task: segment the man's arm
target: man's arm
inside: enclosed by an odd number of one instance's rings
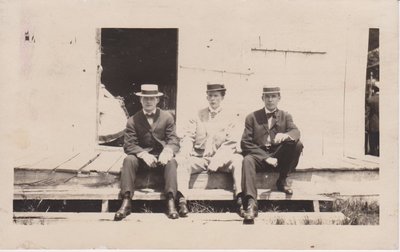
[[[124,150],[127,155],[136,155],[146,150],[139,146],[139,142],[136,130],[135,131],[135,126],[134,121],[132,116],[128,120],[125,132],[124,139]]]
[[[295,124],[294,124],[292,116],[288,113],[286,115],[286,124],[287,126],[286,133],[290,138],[290,140],[292,140],[296,141],[300,139],[300,132]]]
[[[252,117],[252,113],[246,117],[245,123],[245,127],[242,135],[241,144],[242,151],[244,155],[251,154],[256,154],[265,155],[266,153],[265,151],[261,149],[258,145],[254,143],[253,139],[254,135],[254,121]]]

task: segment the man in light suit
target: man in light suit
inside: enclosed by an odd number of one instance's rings
[[[177,158],[179,160],[178,179],[180,186],[180,190],[183,194],[187,193],[191,174],[201,173],[203,171],[232,173],[234,183],[233,187],[235,197],[240,205],[242,200],[238,196],[240,192],[238,186],[241,181],[242,170],[241,172],[243,156],[240,153],[240,146],[239,146],[241,130],[238,131],[236,122],[238,116],[234,113],[230,112],[225,108],[220,105],[225,97],[226,89],[224,84],[208,84],[206,92],[209,106],[198,111],[195,117],[189,121],[180,144],[181,148]]]
[[[245,220],[253,220],[258,215],[257,200],[256,175],[256,171],[271,168],[279,170],[279,177],[276,184],[278,190],[291,195],[293,192],[286,182],[287,177],[289,172],[294,171],[298,163],[303,147],[302,143],[299,141],[300,137],[300,132],[294,123],[291,115],[287,112],[278,109],[277,106],[281,98],[279,87],[264,87],[262,97],[265,107],[252,113],[247,116],[245,122],[245,128],[242,136],[241,145],[244,157],[243,164],[243,171],[242,188],[245,198],[245,204],[247,208],[244,216]]]
[[[135,187],[135,180],[138,170],[143,169],[147,170],[152,169],[158,169],[164,173],[165,186],[164,190],[167,200],[167,217],[174,219],[178,218],[178,213],[176,209],[175,202],[177,191],[177,163],[173,157],[175,153],[179,150],[179,140],[176,134],[174,118],[171,114],[156,107],[159,102],[159,97],[164,95],[158,91],[158,86],[153,84],[145,84],[141,86],[141,92],[135,94],[141,97],[140,99],[143,109],[128,119],[124,139],[124,150],[127,156],[124,160],[121,172],[121,194],[123,198],[122,206],[115,215],[114,220],[119,221],[131,213],[131,199],[134,193]]]

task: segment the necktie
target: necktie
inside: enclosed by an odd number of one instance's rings
[[[267,120],[272,117],[275,117],[275,112],[273,112],[265,114],[267,115]]]
[[[215,111],[211,112],[210,111],[210,115],[212,119],[216,117],[215,116],[217,115],[217,112],[213,112]]]
[[[150,119],[154,119],[155,115],[154,113],[149,113],[151,114],[146,114],[146,118]]]

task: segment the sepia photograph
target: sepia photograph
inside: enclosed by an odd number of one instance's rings
[[[192,1],[90,0],[58,1],[32,0],[10,1],[0,1],[1,100],[2,168],[0,207],[0,249],[332,249],[398,249],[399,165],[398,155],[399,93],[399,3],[394,0],[346,0],[252,1],[244,0]]]

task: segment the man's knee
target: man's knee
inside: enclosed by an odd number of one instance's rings
[[[232,168],[237,170],[242,168],[243,160],[244,159],[242,155],[238,154],[233,154],[231,158],[231,162]]]
[[[296,153],[300,154],[303,150],[304,147],[301,141],[300,140],[296,142],[295,151]]]
[[[242,169],[245,170],[254,169],[255,167],[256,160],[254,156],[250,155],[246,155],[243,159],[242,165]]]
[[[123,162],[123,166],[122,169],[124,170],[128,169],[132,169],[137,170],[139,165],[139,161],[137,157],[133,155],[129,155],[127,156],[126,156]]]

